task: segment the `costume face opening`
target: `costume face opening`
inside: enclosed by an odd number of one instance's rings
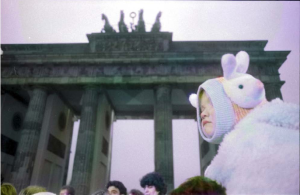
[[[212,103],[210,99],[204,90],[202,90],[199,94],[199,104],[200,110],[199,108],[200,114],[199,112],[200,117],[200,121],[198,121],[201,125],[201,129],[203,133],[206,137],[210,138],[214,135],[215,129],[215,123],[216,119],[215,114],[215,110]]]

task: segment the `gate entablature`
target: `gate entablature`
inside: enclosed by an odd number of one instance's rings
[[[133,40],[152,41],[152,42],[156,40],[163,41],[161,40],[169,41],[169,48],[162,54],[160,50],[156,52],[150,46],[149,51],[137,51],[129,47],[119,47],[114,50],[109,50],[101,51],[101,47],[97,55],[91,55],[91,57],[95,56],[102,57],[100,54],[104,53],[106,55],[114,57],[119,54],[124,56],[124,51],[126,55],[146,55],[147,58],[147,52],[156,54],[157,55],[167,56],[172,55],[180,55],[180,53],[190,54],[203,53],[228,52],[235,53],[241,50],[244,50],[255,56],[264,54],[264,49],[268,41],[264,40],[256,41],[172,41],[172,33],[166,32],[160,32],[158,33],[145,33],[123,34],[113,34],[97,33],[87,34],[90,43],[73,43],[41,44],[1,44],[1,48],[3,52],[2,59],[11,59],[17,55],[27,55],[27,57],[31,56],[36,58],[41,57],[51,57],[64,56],[68,57],[76,55],[80,55],[82,57],[87,54],[92,54],[91,49],[91,45],[100,40],[107,38],[119,40],[120,42],[124,40],[129,43]]]
[[[233,53],[243,50],[247,51],[251,57],[251,65],[249,72],[265,82],[279,81],[278,70],[286,58],[290,51],[262,51],[267,41],[213,41],[177,42],[171,40],[172,33],[159,32],[161,33],[137,33],[117,34],[95,33],[88,35],[90,42],[85,44],[19,44],[15,45],[11,44],[0,45],[4,53],[1,57],[2,63],[1,71],[2,81],[2,85],[35,84],[89,84],[120,84],[125,83],[130,84],[143,83],[141,84],[162,83],[193,83],[198,84],[204,81],[209,77],[214,77],[222,75],[220,64],[220,58],[225,53]],[[142,43],[131,45],[137,40],[149,41],[147,40],[155,39],[152,46],[144,47]],[[130,43],[131,47],[122,45],[122,43]],[[116,45],[112,42],[116,39]]]

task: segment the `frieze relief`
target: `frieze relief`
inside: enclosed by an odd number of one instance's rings
[[[9,67],[10,68],[2,68],[1,71],[1,76],[4,77],[12,77],[14,73],[14,72],[13,68]]]
[[[51,66],[45,67],[20,67],[16,66],[12,67],[2,67],[1,72],[1,76],[4,78],[15,78],[38,77],[86,77],[109,76],[172,76],[176,75],[180,76],[187,75],[222,75],[222,69],[217,65],[196,66],[192,65],[146,65],[129,65],[125,66],[111,65],[106,65],[98,66],[92,65],[94,66],[67,66],[55,67]]]

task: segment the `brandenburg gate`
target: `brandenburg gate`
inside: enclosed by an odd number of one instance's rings
[[[80,116],[80,124],[71,185],[75,187],[77,195],[86,195],[106,186],[110,175],[112,135],[111,128],[114,121],[120,119],[154,119],[155,135],[155,171],[159,172],[165,179],[169,190],[174,188],[172,133],[172,119],[196,119],[195,109],[188,103],[188,96],[197,91],[198,86],[208,79],[223,75],[220,63],[221,56],[226,53],[236,53],[242,50],[247,51],[250,56],[250,66],[248,72],[258,78],[264,83],[268,100],[278,97],[282,98],[280,89],[284,82],[280,80],[278,70],[286,59],[290,51],[263,51],[268,40],[246,41],[173,41],[171,32],[160,32],[159,16],[150,33],[146,32],[141,19],[133,32],[126,32],[127,27],[121,26],[118,33],[111,29],[107,20],[102,32],[87,34],[88,43],[58,44],[2,44],[1,69],[1,109],[2,113],[1,134],[2,147],[1,154],[2,172],[8,182],[12,182],[18,190],[31,185],[41,185],[52,191],[57,193],[61,186],[65,184],[68,166],[70,146],[74,116]],[[216,152],[218,145],[209,144],[199,137],[201,175]]]

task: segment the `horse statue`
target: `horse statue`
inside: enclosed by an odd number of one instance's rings
[[[116,32],[109,23],[108,19],[105,14],[102,14],[102,20],[106,21],[105,22],[104,28],[100,31],[102,32],[109,33],[115,33]]]
[[[122,33],[128,33],[128,29],[124,21],[124,14],[123,10],[121,10],[121,14],[119,23],[118,24],[119,28],[119,32]]]
[[[152,27],[151,32],[159,32],[161,28],[160,18],[162,13],[160,12],[159,12],[156,17],[155,23],[154,23]]]
[[[138,25],[136,27],[137,32],[146,32],[145,27],[145,23],[143,17],[143,10],[142,8],[139,12],[139,16]]]

